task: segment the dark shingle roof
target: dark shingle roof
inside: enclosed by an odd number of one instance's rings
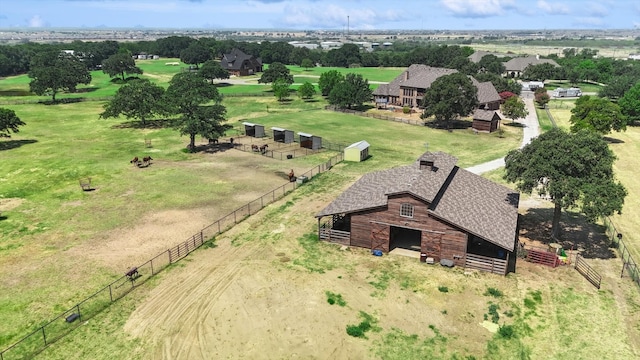
[[[242,66],[245,61],[249,61],[252,67],[261,66],[261,60],[257,59],[250,55],[248,55],[235,47],[231,52],[231,53],[223,55],[221,61],[221,67],[225,69],[232,70],[241,70]]]
[[[442,152],[424,153],[414,164],[366,174],[315,216],[320,217],[335,214],[352,213],[387,206],[387,196],[397,194],[408,193],[430,204],[430,211],[433,215],[506,249],[512,251],[517,227],[517,213],[519,193],[455,166],[457,158]],[[420,168],[420,159],[432,159],[436,170]]]
[[[482,58],[487,55],[493,55],[499,58],[505,56],[505,54],[497,53],[490,52],[477,50],[472,54],[467,57],[469,60],[475,63],[479,63]]]
[[[541,59],[536,56],[529,56],[527,57],[517,57],[512,59],[508,61],[504,64],[506,71],[523,71],[527,66],[532,65],[537,65],[545,63],[549,63],[556,67],[560,67],[554,60],[550,59]]]
[[[406,69],[403,73],[398,76],[386,87],[379,86],[373,93],[374,95],[399,96],[401,87],[427,88],[440,76],[452,74],[458,71],[454,69],[438,68],[420,64],[413,64]]]
[[[514,245],[517,228],[519,193],[502,185],[493,182],[463,169],[457,168],[454,176],[440,198],[431,205],[431,210],[434,215],[471,233],[510,251],[514,251]]]
[[[473,114],[473,119],[476,120],[488,121],[492,121],[497,114],[499,120],[500,118],[496,111],[486,110],[480,109],[476,109]]]
[[[373,95],[386,96],[399,96],[401,87],[426,89],[429,88],[436,79],[443,76],[459,72],[454,69],[440,68],[419,64],[413,64],[397,77],[390,84],[383,84],[373,91]],[[473,83],[478,89],[478,100],[480,104],[484,104],[501,100],[500,96],[491,82],[485,82],[481,83],[471,76],[469,76]]]
[[[494,86],[491,82],[484,82],[475,84],[478,90],[477,96],[479,104],[484,104],[494,102],[500,102],[501,98]]]

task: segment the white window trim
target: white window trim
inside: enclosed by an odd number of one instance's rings
[[[408,203],[402,203],[400,207],[400,216],[402,217],[409,218],[413,218],[414,216],[414,207],[412,204]],[[409,211],[406,210],[410,210],[410,215],[405,214]]]

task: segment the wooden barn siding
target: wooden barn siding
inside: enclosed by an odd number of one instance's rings
[[[479,131],[486,131],[491,132],[496,130],[497,125],[497,121],[493,121],[489,122],[490,121],[473,120],[472,127],[473,128]],[[494,124],[495,122],[495,126],[491,126]]]
[[[429,257],[433,257],[436,262],[442,259],[448,259],[453,261],[456,266],[464,266],[468,237],[467,233],[458,229],[451,225],[436,218],[430,216],[427,221],[427,227],[430,231],[423,232],[422,236],[421,251]]]
[[[383,234],[388,234],[391,226],[405,227],[422,230],[421,251],[438,261],[443,258],[453,260],[457,266],[464,266],[467,243],[467,234],[448,224],[430,216],[427,204],[421,200],[408,195],[389,196],[387,208],[367,211],[351,215],[351,245],[361,247],[372,248],[372,240],[376,233],[378,238]],[[411,203],[414,207],[414,218],[400,217],[400,208],[402,203]],[[377,241],[375,247],[388,253],[390,244],[388,239],[384,245]]]

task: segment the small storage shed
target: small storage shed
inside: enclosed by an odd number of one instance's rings
[[[500,115],[495,111],[488,110],[476,109],[473,115],[473,120],[472,127],[474,130],[481,131],[492,132],[497,130],[500,126]]]
[[[281,128],[277,127],[272,127],[274,141],[279,142],[285,143],[286,144],[293,143],[294,141],[294,131]]]
[[[248,122],[243,122],[242,124],[244,125],[245,131],[245,135],[253,137],[260,138],[265,136],[264,126]]]
[[[318,150],[322,148],[322,138],[318,136],[315,136],[311,134],[299,132],[298,134],[299,136],[300,147],[306,148],[314,150]]]
[[[363,140],[350,145],[344,149],[344,160],[347,161],[360,162],[366,160],[369,156],[369,149],[370,145],[367,141]]]

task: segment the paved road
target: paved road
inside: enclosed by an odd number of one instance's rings
[[[517,120],[516,122],[522,124],[523,128],[523,139],[520,148],[524,147],[527,144],[534,138],[538,136],[540,132],[538,120],[535,109],[533,93],[529,92],[523,91],[522,96],[529,114],[528,114],[526,118]],[[504,158],[500,158],[491,161],[467,168],[466,170],[476,174],[480,174],[503,167],[505,164]],[[511,121],[506,119],[502,121]]]

